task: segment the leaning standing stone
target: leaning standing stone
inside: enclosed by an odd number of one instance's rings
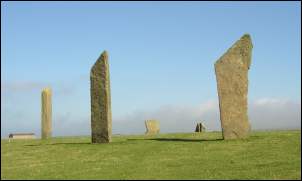
[[[91,94],[91,121],[92,139],[92,143],[106,143],[111,142],[112,123],[111,106],[110,83],[109,70],[109,66],[108,55],[106,51],[104,51],[99,58],[92,67],[90,75],[91,86],[90,90]]]
[[[46,88],[42,90],[41,98],[42,100],[41,121],[42,128],[41,129],[41,138],[44,139],[50,138],[52,133],[52,106],[51,99],[52,95],[51,90],[50,88]]]
[[[248,119],[247,95],[248,93],[248,71],[250,67],[251,61],[251,52],[253,47],[250,36],[246,34],[231,47],[215,64],[215,70],[217,82],[217,87],[218,91],[220,112],[220,118],[222,127],[223,137],[225,139],[230,139],[243,138],[247,137],[250,130],[250,125]]]

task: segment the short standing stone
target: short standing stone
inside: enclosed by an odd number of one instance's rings
[[[146,130],[146,134],[158,134],[160,130],[159,127],[159,122],[156,120],[146,120],[145,122]]]
[[[46,88],[42,90],[42,96],[41,94],[42,102],[42,107],[41,114],[42,112],[41,118],[42,116],[41,123],[42,126],[41,131],[41,138],[44,139],[50,138],[52,134],[52,97],[51,89],[50,88]]]
[[[248,119],[247,95],[248,91],[248,71],[250,67],[251,61],[251,52],[253,47],[250,36],[246,34],[231,47],[215,64],[215,70],[217,82],[217,87],[218,91],[220,112],[220,117],[223,135],[223,139],[230,139],[243,138],[247,137],[250,130],[250,125]]]
[[[204,124],[200,123],[197,123],[197,125],[195,131],[196,132],[205,132],[205,128]]]
[[[90,79],[91,89],[90,87],[91,95],[91,121],[92,139],[92,143],[106,143],[111,142],[112,125],[111,104],[110,85],[109,68],[109,64],[108,55],[106,51],[104,51],[99,58],[92,67],[90,75]]]

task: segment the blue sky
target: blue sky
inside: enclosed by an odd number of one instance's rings
[[[144,119],[153,118],[161,119],[162,130],[168,132],[189,131],[194,130],[196,119],[204,119],[212,130],[220,129],[219,114],[217,110],[217,92],[214,63],[227,49],[245,33],[250,33],[254,45],[251,68],[249,72],[249,104],[251,104],[250,115],[255,121],[251,121],[255,128],[274,128],[272,124],[279,124],[266,121],[275,118],[274,113],[283,110],[282,119],[291,119],[290,124],[280,119],[280,126],[275,128],[300,127],[301,110],[301,2],[295,2],[1,2],[1,137],[11,132],[34,132],[40,135],[40,119],[41,89],[47,85],[53,88],[53,113],[54,135],[90,134],[90,108],[89,75],[91,67],[103,50],[109,51],[113,122],[113,133],[144,133]],[[273,115],[261,115],[267,119],[262,121],[258,106],[264,103]],[[204,111],[203,115],[195,113]],[[292,115],[287,114],[294,109]]]

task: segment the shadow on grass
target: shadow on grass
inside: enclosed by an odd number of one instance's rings
[[[51,143],[45,144],[47,143],[43,144],[27,145],[23,145],[26,146],[32,146],[30,147],[39,146],[47,146],[51,145],[49,146],[60,145],[112,145],[122,143],[120,142],[101,143],[97,143],[85,142],[80,143],[72,142],[64,142],[66,143],[62,142],[64,143]]]
[[[216,139],[190,139],[174,138],[151,138],[147,139],[128,139],[126,140],[133,141],[138,140],[142,141],[147,140],[164,141],[172,141],[187,142],[200,142],[215,141],[220,141],[224,140],[222,138]]]
[[[224,140],[222,138],[210,139],[191,139],[173,138],[146,138],[144,139],[127,139],[127,141],[170,141],[187,142],[206,142],[211,141],[215,142]],[[27,145],[23,145],[26,146],[33,147],[37,146],[52,145],[96,145],[113,144],[117,144],[121,142],[114,142],[108,143],[96,144],[88,142],[82,143],[75,143],[67,142],[65,143],[55,143],[41,144]],[[124,142],[123,140],[122,142]]]
[[[23,145],[26,146],[36,146],[51,145],[85,145],[89,144],[93,145],[95,144],[87,143],[53,143],[49,144],[43,144],[29,145]]]

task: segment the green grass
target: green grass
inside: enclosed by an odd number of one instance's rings
[[[162,134],[155,136],[113,136],[113,143],[105,144],[90,144],[90,137],[69,137],[53,138],[47,141],[35,140],[14,140],[10,143],[6,140],[1,140],[1,179],[301,179],[301,130],[297,131],[280,131],[252,132],[248,139],[238,140],[222,140],[221,132],[201,133],[190,133]]]

